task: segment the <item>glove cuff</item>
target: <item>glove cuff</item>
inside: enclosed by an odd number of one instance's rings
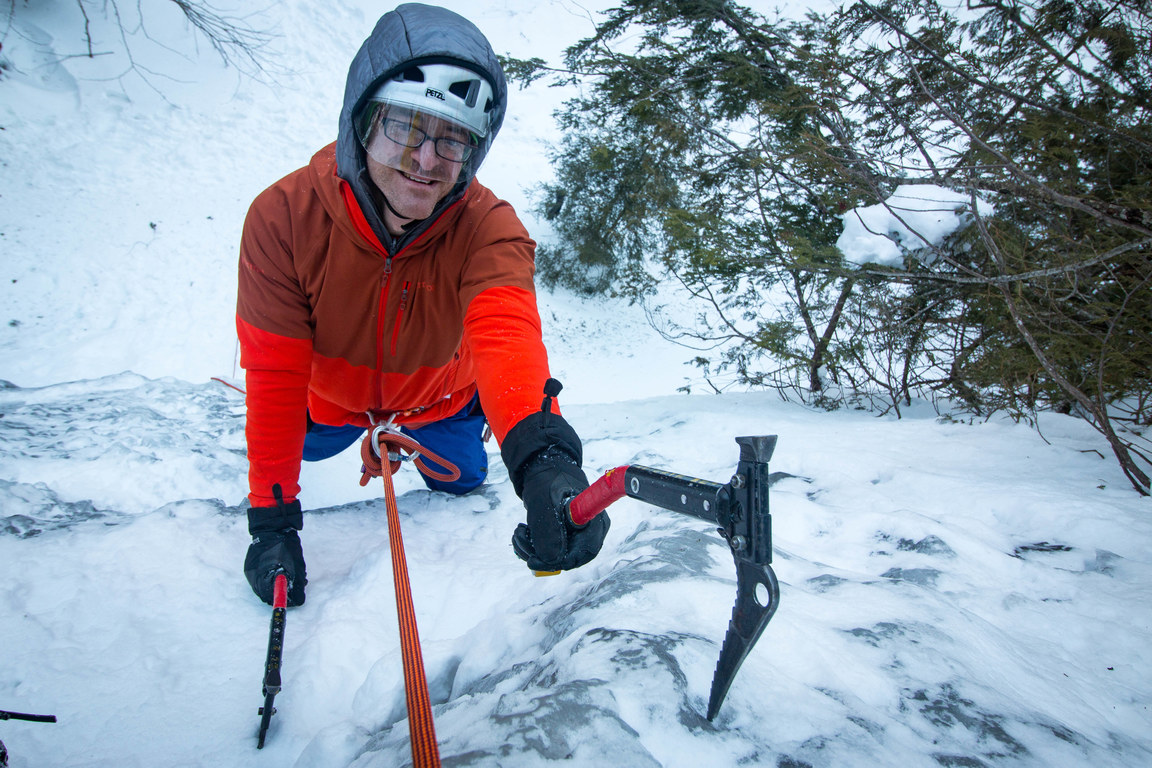
[[[250,535],[254,535],[289,529],[302,530],[303,524],[302,508],[298,499],[272,507],[256,507],[248,509],[248,527]]]
[[[522,498],[526,470],[540,454],[553,449],[566,455],[579,468],[582,464],[582,445],[578,435],[562,416],[549,412],[534,412],[517,423],[507,434],[501,448],[501,455],[513,484],[517,496]]]

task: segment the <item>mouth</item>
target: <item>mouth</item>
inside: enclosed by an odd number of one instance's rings
[[[401,171],[400,174],[409,181],[426,186],[431,186],[437,182],[433,179],[414,175]]]

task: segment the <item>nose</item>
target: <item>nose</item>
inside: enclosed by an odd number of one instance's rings
[[[413,155],[422,168],[429,168],[434,166],[440,161],[435,151],[435,145],[432,138],[428,137],[417,147],[413,151]]]

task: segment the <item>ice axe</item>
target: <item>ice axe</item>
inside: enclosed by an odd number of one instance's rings
[[[287,604],[288,580],[286,573],[279,569],[274,577],[273,610],[269,633],[262,690],[264,705],[257,710],[261,718],[258,733],[257,749],[263,749],[272,715],[277,713],[273,703],[276,696],[282,689],[282,657]]]
[[[772,546],[768,463],[776,446],[777,435],[734,438],[740,448],[739,465],[729,482],[721,484],[637,465],[623,466],[610,470],[567,503],[568,514],[575,525],[584,525],[608,506],[626,495],[668,510],[683,513],[718,525],[718,531],[728,544],[735,560],[738,592],[712,683],[707,715],[710,722],[717,714],[738,670],[776,611],[779,600],[779,584],[771,566]]]

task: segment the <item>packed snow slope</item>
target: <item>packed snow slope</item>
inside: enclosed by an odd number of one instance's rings
[[[535,579],[510,551],[509,535],[524,515],[493,445],[490,483],[460,499],[427,492],[410,466],[395,479],[441,755],[449,766],[1135,766],[1152,764],[1152,504],[1136,496],[1091,428],[1072,418],[1045,414],[1037,431],[1008,421],[954,422],[921,405],[898,419],[858,411],[814,412],[762,392],[684,395],[692,352],[664,343],[636,307],[542,292],[539,302],[566,415],[585,440],[588,473],[633,463],[724,482],[736,467],[738,435],[778,434],[771,498],[781,607],[740,672],[716,721],[703,717],[711,679],[735,595],[735,572],[727,546],[706,524],[627,499],[615,504],[604,550],[589,566],[560,576]],[[277,25],[267,83],[253,82],[219,66],[160,0],[144,0],[148,36],[129,37],[140,71],[125,70],[123,53],[93,10],[96,56],[88,59],[75,4],[60,0],[0,10],[0,394],[0,709],[57,715],[56,725],[0,720],[12,767],[251,766],[398,766],[410,760],[387,531],[379,480],[362,490],[354,451],[304,469],[308,604],[288,611],[282,691],[265,750],[254,749],[270,610],[252,595],[240,571],[246,544],[244,397],[211,377],[243,382],[234,365],[235,258],[241,223],[251,197],[333,137],[347,62],[383,8],[372,3],[284,0],[251,17],[253,25]],[[557,139],[548,113],[562,94],[543,86],[513,92],[510,117],[480,178],[516,205],[539,238],[549,233],[528,211],[531,186],[548,177],[545,141]],[[448,3],[477,22],[500,52],[556,60],[562,47],[592,29],[591,11],[571,1]]]

